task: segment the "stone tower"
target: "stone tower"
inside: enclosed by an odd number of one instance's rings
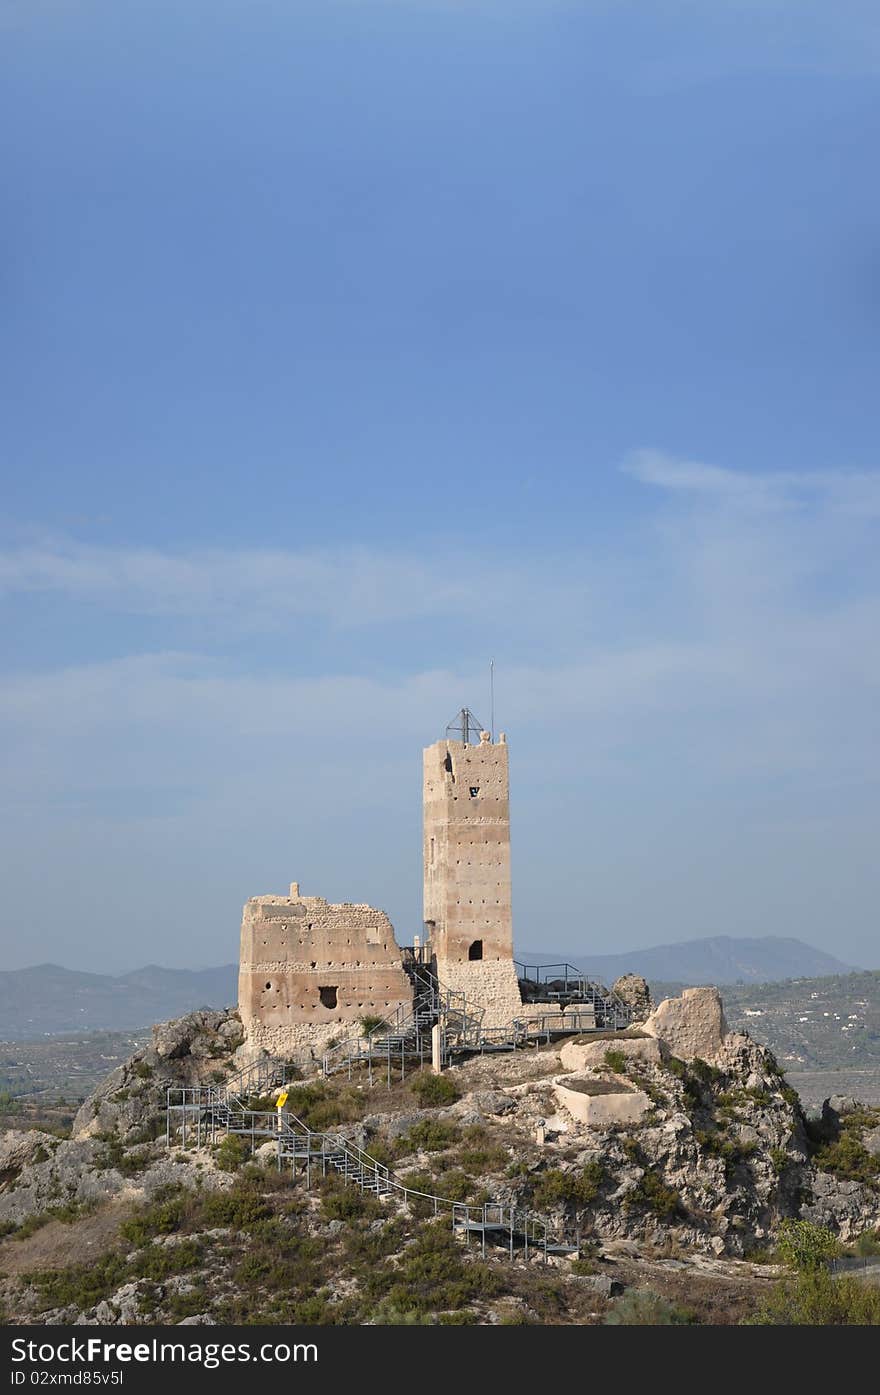
[[[503,732],[496,743],[484,730],[477,744],[445,738],[424,750],[423,779],[424,837],[424,916],[437,964],[438,979],[445,987],[464,992],[469,1002],[484,1009],[483,1024],[488,1027],[506,1025],[523,1012],[513,955],[511,902],[508,750]]]

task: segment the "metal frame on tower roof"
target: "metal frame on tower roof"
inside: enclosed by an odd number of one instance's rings
[[[480,733],[486,729],[469,708],[463,706],[452,721],[447,725],[445,734],[448,740],[451,734],[454,739],[460,739],[466,744],[479,744]]]

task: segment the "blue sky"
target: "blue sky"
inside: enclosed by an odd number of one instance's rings
[[[83,967],[219,963],[235,958],[241,902],[299,879],[306,892],[381,904],[407,942],[420,924],[420,752],[464,701],[486,716],[488,658],[496,659],[498,720],[511,739],[516,934],[520,945],[600,952],[714,933],[798,935],[852,962],[876,967],[880,467],[876,448],[880,235],[880,28],[869,4],[726,0],[703,6],[666,0],[361,0],[114,3],[0,0],[2,496],[0,510],[2,966],[52,960]]]

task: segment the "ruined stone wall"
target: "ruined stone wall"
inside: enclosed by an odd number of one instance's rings
[[[258,896],[245,903],[242,923],[239,984],[239,1009],[249,1046],[284,1055],[296,1055],[310,1047],[318,1051],[365,1016],[385,1017],[412,1004],[412,990],[390,922],[383,912],[364,904],[332,904],[319,897],[302,897],[295,882],[288,897]]]
[[[514,1019],[528,1016],[523,1007],[516,972],[512,959],[497,959],[477,963],[461,962],[453,960],[438,961],[438,978],[445,987],[465,994],[469,1004],[477,1005],[483,1009],[482,1025],[487,1028],[509,1026]]]
[[[522,1005],[513,960],[510,859],[508,748],[503,733],[495,744],[485,732],[476,746],[449,740],[439,741],[424,751],[423,797],[424,813],[424,915],[437,963],[438,978],[443,985],[464,992],[469,1000],[485,1008],[484,1025],[504,1025],[520,1014]]]

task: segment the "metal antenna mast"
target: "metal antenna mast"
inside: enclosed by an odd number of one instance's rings
[[[492,742],[494,743],[495,721],[494,682],[494,659],[490,659],[490,730]]]

